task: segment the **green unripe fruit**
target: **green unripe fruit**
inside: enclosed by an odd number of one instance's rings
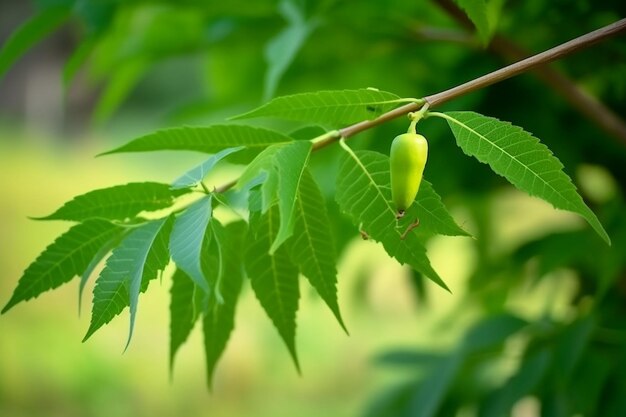
[[[411,206],[418,192],[427,158],[428,150],[428,145],[426,139],[422,135],[414,133],[406,133],[397,136],[392,143],[390,153],[390,168],[392,199],[398,211],[398,216],[402,216],[407,209]]]

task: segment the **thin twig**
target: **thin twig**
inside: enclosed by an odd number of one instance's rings
[[[557,70],[548,66],[538,66],[531,71],[535,75],[559,94],[573,107],[612,137],[619,140],[622,144],[626,144],[626,123],[614,112],[593,96],[583,90],[565,75]],[[521,60],[529,55],[526,51],[514,42],[501,35],[495,35],[488,46],[489,50],[511,62]],[[474,26],[463,11],[451,0],[434,0],[443,10],[467,30],[474,31]],[[425,32],[418,28],[418,36],[431,36],[440,33],[432,29]],[[461,33],[454,36],[448,35],[449,40],[462,38]]]
[[[543,52],[515,63],[493,72],[450,89],[425,97],[424,100],[431,108],[474,91],[494,84],[583,49],[626,31],[626,19],[622,19],[614,23],[579,37]],[[421,109],[423,103],[409,103],[383,114],[375,119],[362,121],[342,129],[332,135],[328,135],[321,140],[317,141],[313,144],[312,151],[316,151],[340,140],[349,138],[359,133],[410,113]],[[235,185],[238,180],[234,180],[218,188],[219,193],[225,191]]]

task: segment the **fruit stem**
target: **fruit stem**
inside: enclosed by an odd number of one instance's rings
[[[416,126],[419,121],[423,118],[428,110],[429,106],[428,102],[427,102],[423,104],[423,105],[420,109],[420,110],[416,112],[412,112],[408,113],[408,116],[411,122],[407,132],[415,134],[416,132]]]

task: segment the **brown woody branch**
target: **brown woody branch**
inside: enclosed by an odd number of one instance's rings
[[[530,71],[559,94],[574,108],[612,137],[626,145],[626,123],[608,107],[591,95],[583,90],[561,72],[548,66],[538,66]],[[524,49],[509,39],[501,35],[494,35],[487,49],[510,62],[518,61],[530,55]],[[436,4],[468,31],[475,31],[474,26],[463,11],[451,0],[433,0]],[[426,28],[419,31],[422,36],[439,36],[441,40],[445,40],[445,36],[433,29]],[[448,34],[448,40],[459,42],[464,38],[459,34]]]

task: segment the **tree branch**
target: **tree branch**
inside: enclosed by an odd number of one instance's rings
[[[626,19],[622,19],[612,24],[579,37],[541,53],[525,59],[483,76],[447,90],[425,97],[424,102],[429,104],[431,108],[461,96],[504,80],[585,48],[626,31]],[[341,129],[334,135],[328,135],[324,139],[314,143],[312,150],[316,151],[338,141],[342,138],[346,139],[366,130],[420,109],[424,103],[409,103],[383,114],[376,119],[363,121]],[[235,185],[237,181],[233,181],[216,189],[223,192]]]
[[[574,108],[593,122],[608,134],[626,145],[626,123],[614,112],[600,101],[580,88],[564,74],[548,66],[539,66],[531,70],[535,75],[559,94]],[[488,46],[489,50],[511,62],[521,60],[529,55],[525,50],[509,39],[500,35],[495,35]],[[466,29],[471,31],[475,30],[474,26],[463,11],[451,0],[434,0],[434,2]],[[425,31],[418,27],[418,35],[429,36],[438,35],[439,32],[431,29]],[[448,40],[459,42],[462,37],[460,33],[453,36],[448,34]],[[439,40],[446,40],[443,36]]]

